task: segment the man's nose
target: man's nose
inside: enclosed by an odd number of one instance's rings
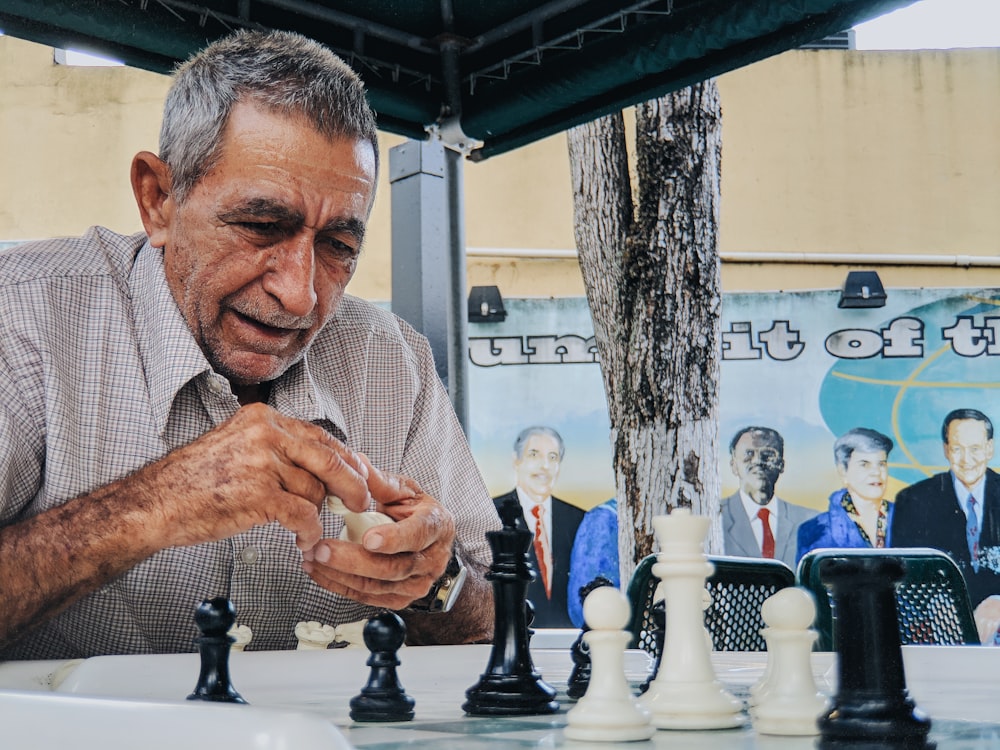
[[[303,317],[313,312],[317,299],[315,288],[315,259],[313,238],[307,232],[301,232],[282,244],[264,277],[264,290],[279,301],[285,312],[297,316]]]

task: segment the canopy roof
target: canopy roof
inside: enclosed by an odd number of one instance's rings
[[[427,129],[436,125],[447,142],[480,141],[471,157],[485,159],[605,114],[840,31],[914,0],[495,0],[0,0],[0,28],[7,33],[55,46],[89,50],[115,57],[130,65],[164,73],[210,41],[240,27],[289,29],[314,37],[335,50],[363,75],[382,130],[424,139]]]

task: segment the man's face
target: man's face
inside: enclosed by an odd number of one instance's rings
[[[243,102],[234,107],[223,135],[221,158],[179,205],[167,198],[164,256],[168,285],[193,335],[215,369],[236,385],[251,385],[276,378],[300,357],[310,342],[335,312],[355,268],[375,187],[375,164],[372,144],[348,138],[329,140],[300,117],[276,114]]]
[[[551,495],[553,486],[559,474],[561,462],[558,442],[549,435],[536,434],[529,437],[523,447],[523,455],[519,458],[515,456],[514,464],[518,487],[539,500]]]
[[[751,431],[741,435],[731,456],[731,468],[735,476],[740,479],[740,489],[762,506],[774,497],[776,481],[784,469],[783,457],[774,439],[768,435]]]
[[[864,452],[855,449],[849,458],[846,469],[838,467],[839,472],[852,498],[865,500],[869,502],[881,502],[886,492],[888,476],[888,464],[886,451]]]
[[[988,438],[986,426],[983,422],[973,419],[961,419],[951,422],[948,427],[947,441],[944,445],[944,453],[952,471],[966,488],[971,488],[983,477],[994,453],[993,440]]]

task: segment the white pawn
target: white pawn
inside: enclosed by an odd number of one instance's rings
[[[811,665],[811,651],[818,634],[810,629],[815,617],[815,603],[811,593],[799,587],[788,587],[777,592],[766,600],[760,611],[766,626],[761,633],[767,644],[768,662],[761,680],[751,688],[751,717],[754,728],[758,733],[778,735],[814,735],[819,733],[817,718],[827,710],[828,700],[817,689]]]
[[[326,650],[336,637],[336,631],[334,627],[329,625],[324,625],[316,621],[301,621],[295,627],[294,632],[298,640],[297,650]]]
[[[331,513],[342,516],[344,521],[344,526],[340,535],[341,539],[356,543],[360,543],[365,532],[372,527],[395,522],[392,518],[385,514],[376,511],[356,512],[348,510],[340,498],[332,495],[326,498],[326,504]]]
[[[248,625],[235,625],[228,631],[228,635],[235,639],[231,646],[231,650],[236,651],[244,651],[245,647],[252,641],[252,632]]]
[[[652,571],[662,581],[666,614],[664,643],[657,675],[639,702],[651,712],[656,728],[689,730],[734,728],[745,724],[742,703],[734,698],[717,680],[711,660],[711,641],[706,635],[704,620],[705,580],[714,570],[704,553],[704,541],[710,522],[707,517],[692,515],[689,509],[677,508],[670,515],[653,517],[653,523],[660,549]]]
[[[567,714],[566,738],[576,740],[606,742],[640,741],[650,739],[656,731],[651,722],[649,712],[642,708],[632,693],[625,676],[624,653],[631,636],[625,629],[630,617],[629,602],[622,592],[613,587],[599,587],[589,594],[583,604],[584,619],[590,629],[582,635],[588,647],[591,661],[591,677],[585,694]]]

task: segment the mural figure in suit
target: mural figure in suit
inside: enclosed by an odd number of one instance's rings
[[[780,499],[775,496],[776,484],[785,467],[783,455],[784,440],[776,430],[767,427],[749,426],[737,431],[730,443],[730,468],[740,482],[740,489],[732,495],[722,500],[721,507],[725,554],[750,557],[773,557],[794,568],[796,561],[797,533],[800,524],[816,515],[816,511]],[[761,509],[767,510],[768,530],[758,514]],[[768,542],[765,531],[769,531],[773,544]]]
[[[573,627],[568,612],[568,593],[570,558],[574,540],[585,511],[552,495],[552,488],[558,477],[565,451],[564,443],[557,430],[544,426],[532,426],[521,431],[514,443],[513,461],[516,477],[516,488],[510,492],[493,498],[498,510],[504,501],[516,501],[522,506],[524,526],[534,534],[534,542],[529,548],[530,561],[537,573],[536,579],[529,584],[527,594],[534,607],[533,627]]]
[[[1000,474],[987,467],[994,454],[993,424],[986,415],[976,409],[957,409],[946,415],[942,428],[943,449],[950,469],[914,484],[898,493],[892,528],[892,547],[924,546],[942,550],[953,558],[964,575],[972,604],[976,609],[977,623],[1000,620],[1000,597],[992,598],[1000,593]],[[997,629],[995,623],[989,633],[980,629],[984,641],[993,641]],[[975,500],[970,509],[969,498]]]

